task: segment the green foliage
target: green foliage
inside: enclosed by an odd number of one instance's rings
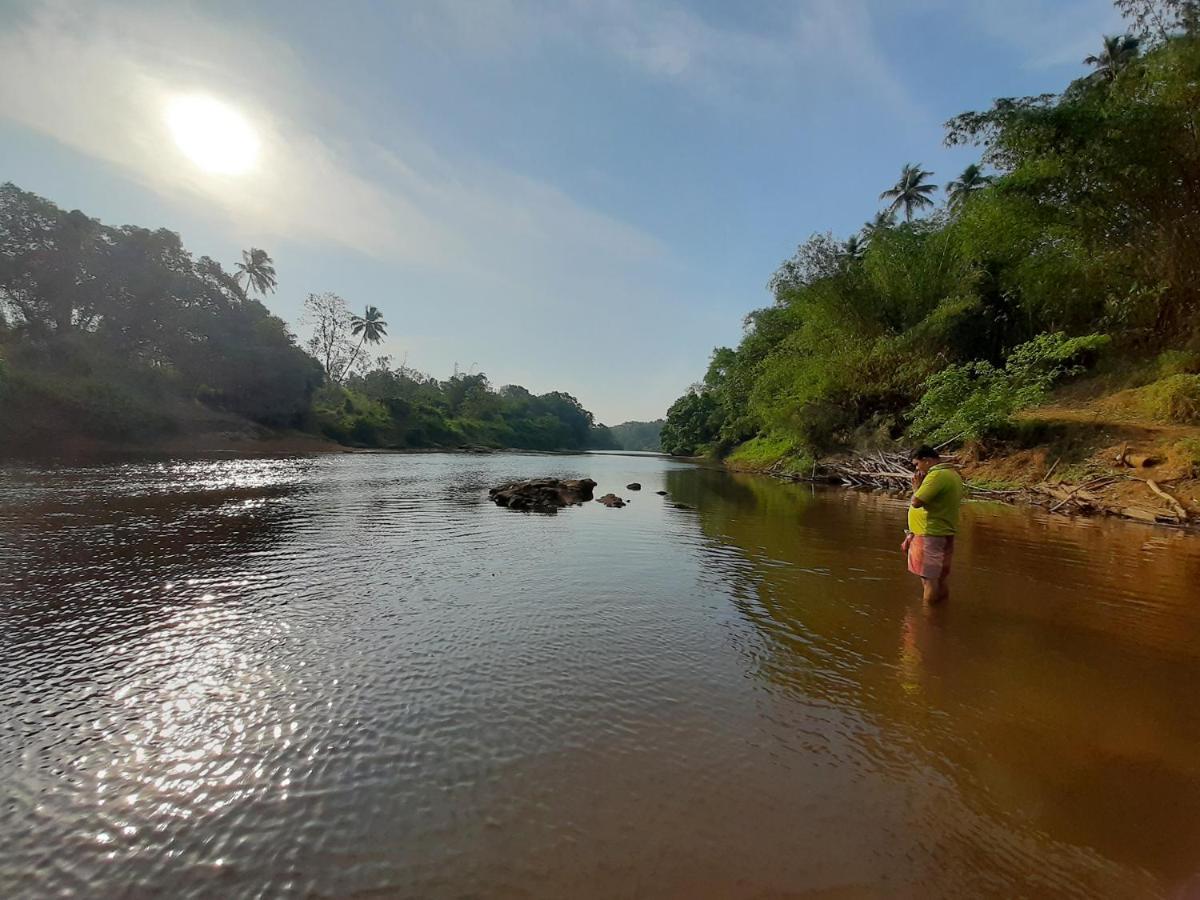
[[[1168,350],[1159,354],[1156,360],[1156,367],[1159,377],[1164,378],[1174,375],[1183,374],[1200,374],[1200,352],[1189,350]]]
[[[0,307],[11,324],[7,331],[14,382],[5,400],[9,409],[24,408],[33,417],[20,420],[21,429],[36,429],[40,420],[104,439],[129,439],[164,432],[189,415],[186,405],[194,400],[273,426],[296,426],[304,423],[312,394],[321,381],[320,369],[296,344],[283,323],[257,301],[247,299],[235,279],[210,258],[194,258],[171,231],[106,226],[77,212],[65,212],[46,200],[7,184],[0,186]]]
[[[977,440],[998,434],[1008,426],[1015,411],[1040,403],[1057,380],[1084,372],[1086,364],[1110,340],[1102,334],[1069,339],[1064,333],[1042,335],[1014,349],[1003,369],[983,360],[949,366],[931,376],[926,383],[926,390],[913,411],[911,431],[916,437],[937,442],[946,442],[958,439]]]
[[[693,389],[679,399],[670,407],[661,434],[661,445],[664,452],[677,456],[694,456],[709,452],[718,435],[720,423],[719,408],[711,392],[698,389]]]
[[[1193,0],[1119,0],[1135,27],[1133,37],[1110,38],[1091,63],[1095,68],[1057,94],[999,100],[988,111],[964,113],[947,124],[948,145],[980,145],[982,159],[948,184],[948,208],[921,219],[912,218],[933,199],[932,173],[910,164],[884,198],[891,206],[849,243],[824,232],[802,244],[769,281],[774,305],[749,314],[740,346],[715,350],[703,383],[667,419],[673,442],[686,449],[704,445],[722,451],[762,434],[785,438],[814,454],[849,444],[899,439],[909,419],[915,434],[946,440],[1011,430],[1013,412],[1040,400],[1050,385],[1087,364],[1102,331],[1125,360],[1148,359],[1200,332],[1200,114],[1200,51]],[[1193,375],[1199,369],[1179,351],[1161,359],[1162,375]],[[1171,395],[1172,415],[1187,415],[1187,392]]]
[[[174,232],[129,227],[113,228],[8,184],[0,185],[0,344],[8,364],[0,373],[0,420],[9,426],[0,438],[10,447],[30,444],[35,438],[46,446],[66,432],[107,440],[149,441],[193,419],[217,421],[216,410],[233,413],[271,427],[311,428],[340,442],[360,446],[410,447],[476,445],[553,450],[616,445],[575,398],[559,391],[536,396],[515,385],[493,390],[484,375],[460,373],[443,382],[405,368],[392,369],[385,357],[367,370],[364,347],[379,342],[388,332],[382,313],[370,304],[359,317],[335,294],[310,295],[306,303],[312,356],[300,349],[282,321],[246,293],[265,294],[275,289],[275,270],[269,254],[256,247],[244,252],[235,277],[209,258],[194,259]]]
[[[1200,478],[1200,438],[1186,438],[1175,443],[1171,454],[1174,458],[1182,463],[1185,477]]]
[[[343,395],[350,398],[352,409],[335,410],[335,404],[317,403],[318,418],[325,433],[340,441],[387,447],[475,446],[545,450],[614,449],[608,430],[597,427],[591,414],[573,396],[559,391],[536,396],[517,384],[493,389],[484,373],[457,373],[443,382],[405,367],[393,368],[385,356],[371,369],[348,380]]]
[[[770,435],[760,435],[736,448],[728,457],[729,462],[739,469],[762,472],[769,471],[786,474],[806,475],[811,473],[814,461],[805,449],[788,436]]]

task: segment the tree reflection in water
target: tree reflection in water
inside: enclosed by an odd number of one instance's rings
[[[953,577],[954,598],[946,609],[924,609],[900,555],[905,499],[783,483],[761,477],[683,472],[668,475],[670,494],[696,508],[696,519],[712,549],[708,563],[735,584],[733,601],[761,642],[747,653],[747,665],[768,689],[855,710],[882,730],[878,745],[864,749],[884,766],[920,764],[951,778],[972,808],[994,817],[1023,816],[1054,839],[1089,848],[1133,866],[1166,873],[1175,884],[1193,874],[1200,849],[1200,715],[1191,695],[1200,678],[1200,609],[1194,604],[1200,561],[1196,538],[1117,522],[1075,521],[989,504],[968,504]],[[738,548],[738,560],[728,559],[727,547]]]

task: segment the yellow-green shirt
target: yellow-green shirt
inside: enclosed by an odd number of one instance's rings
[[[948,536],[956,534],[960,507],[964,492],[964,485],[957,471],[945,465],[940,464],[931,468],[914,495],[926,505],[920,508],[910,507],[908,513],[908,529],[917,535]]]

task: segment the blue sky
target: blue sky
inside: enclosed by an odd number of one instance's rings
[[[246,245],[264,246],[276,259],[280,290],[266,302],[304,338],[301,305],[308,292],[335,291],[356,308],[377,304],[391,325],[386,353],[442,378],[456,365],[539,392],[566,389],[608,423],[657,417],[704,369],[713,346],[737,343],[745,313],[770,301],[764,286],[777,265],[812,231],[853,232],[878,209],[877,197],[908,161],[922,162],[942,184],[975,158],[971,150],[942,148],[942,122],[960,111],[988,106],[993,98],[1059,89],[1083,70],[1079,61],[1121,25],[1108,0],[771,0],[747,4],[645,0],[451,0],[432,2],[33,2],[0,0],[0,177],[108,222],[170,227],[194,250],[232,265]],[[200,171],[175,148],[162,117],[172,97],[199,92],[236,107],[254,123],[263,144],[256,168],[245,175],[217,177]]]

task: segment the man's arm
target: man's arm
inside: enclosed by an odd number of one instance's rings
[[[918,473],[914,478],[914,492],[911,502],[913,508],[923,508],[940,493],[943,486],[939,478],[920,477]]]

